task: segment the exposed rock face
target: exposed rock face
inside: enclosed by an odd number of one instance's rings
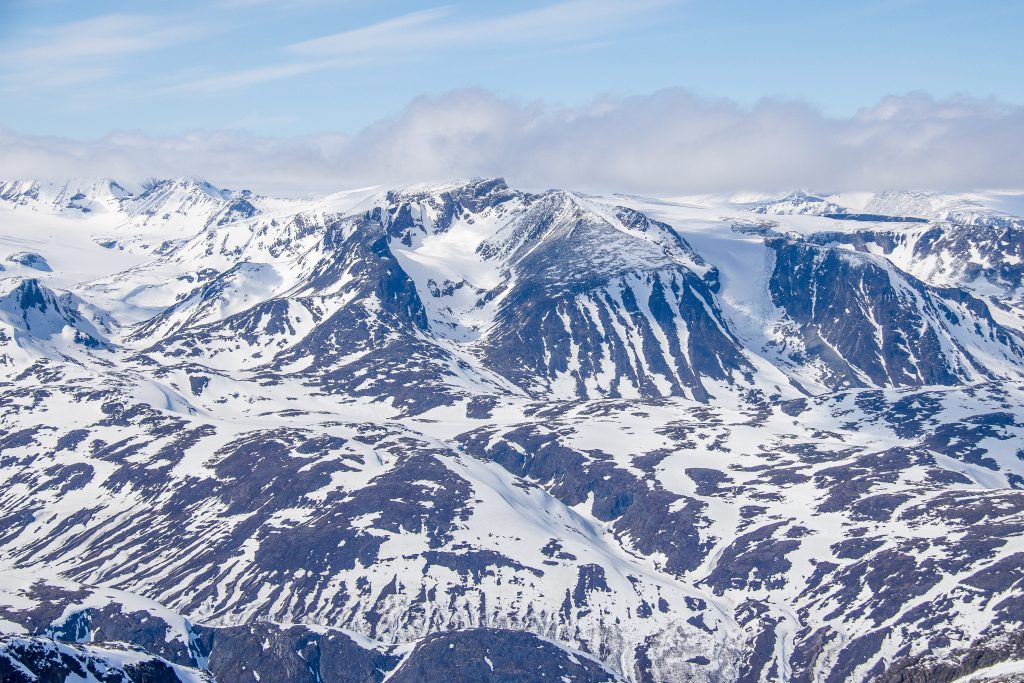
[[[6,261],[31,269],[44,272],[52,272],[52,269],[44,257],[37,253],[33,252],[19,252],[9,256]]]
[[[62,683],[68,680],[83,681],[87,683],[214,683],[214,678],[206,672],[173,665],[140,649],[115,643],[100,645],[75,645],[44,638],[0,635],[0,679],[7,683]]]
[[[206,666],[216,677],[218,683],[242,683],[255,680],[307,682],[334,681],[341,683],[378,683],[395,665],[399,658],[359,646],[349,635],[335,631],[319,631],[298,625],[283,626],[261,622],[232,627],[200,629],[199,633],[210,653]]]
[[[994,321],[985,304],[959,289],[930,287],[890,265],[843,250],[774,238],[769,243],[775,253],[775,268],[769,285],[773,300],[796,324],[807,355],[822,362],[832,373],[836,387],[952,385],[980,378],[993,379],[1002,375],[1000,368],[987,363],[992,356],[1014,372],[1024,353],[1019,337]],[[976,337],[980,348],[976,352],[961,344],[961,339]]]
[[[616,678],[602,666],[582,655],[574,655],[555,645],[540,639],[536,635],[514,631],[478,629],[432,635],[420,642],[389,680],[404,683],[443,679],[452,683],[525,683],[545,679],[578,681],[582,683],[614,682]]]

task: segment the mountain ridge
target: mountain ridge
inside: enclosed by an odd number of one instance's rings
[[[1017,219],[975,202],[969,226],[946,214],[883,216],[883,200],[800,193],[758,203],[706,198],[685,201],[517,190],[498,179],[364,190],[306,201],[224,191],[200,180],[164,181],[97,206],[116,182],[85,184],[97,193],[57,205],[31,183],[0,184],[1,258],[0,332],[10,361],[0,367],[0,588],[1,659],[38,667],[62,657],[82,668],[119,633],[159,666],[230,682],[243,661],[259,676],[373,681],[455,676],[458,654],[504,681],[516,671],[561,672],[572,680],[677,681],[899,680],[900,673],[960,675],[1019,657],[1021,541],[1024,517],[1024,320],[1017,305],[994,305],[1011,282]],[[147,614],[194,626],[205,655],[170,650],[113,605],[112,589]],[[70,627],[66,612],[103,625],[94,647]],[[7,258],[29,248],[52,267],[47,272]],[[59,615],[39,612],[48,595],[68,601]],[[945,263],[974,265],[966,279],[933,257],[941,251]]]

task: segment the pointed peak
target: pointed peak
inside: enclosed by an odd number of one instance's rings
[[[827,201],[820,193],[813,193],[802,189],[797,190],[793,190],[777,201],[782,202],[823,202]]]
[[[6,299],[13,301],[17,309],[24,311],[31,309],[46,310],[49,303],[53,303],[56,299],[56,295],[36,278],[21,278],[14,282],[12,287],[6,292]]]
[[[131,196],[133,193],[117,181],[111,178],[103,178],[102,181],[111,194],[118,199]]]
[[[153,178],[147,179],[142,185],[144,193],[152,193],[177,189],[183,190],[187,192],[200,192],[212,197],[222,199],[226,198],[229,193],[225,190],[217,187],[202,177],[196,176],[181,176],[174,178],[157,179]]]

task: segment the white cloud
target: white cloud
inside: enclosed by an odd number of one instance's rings
[[[565,0],[542,8],[491,17],[472,18],[462,16],[449,7],[441,7],[410,13],[368,26],[329,35],[295,44],[289,48],[293,53],[311,55],[345,55],[375,53],[413,52],[483,45],[506,44],[569,43],[622,30],[624,22],[650,15],[653,10],[668,4],[672,0]]]
[[[350,64],[339,60],[325,60],[327,61],[286,63],[237,71],[213,76],[187,79],[166,89],[170,91],[216,92],[247,87],[253,85],[291,78],[333,68],[341,68]]]
[[[153,51],[192,41],[209,33],[208,28],[172,20],[167,17],[131,14],[106,14],[79,21],[50,26],[25,35],[0,53],[3,78],[10,83],[36,87],[40,86],[55,87],[102,80],[114,75],[126,56]]]
[[[954,190],[1007,188],[1024,189],[1024,107],[970,99],[937,100],[922,94],[890,97],[847,118],[829,118],[804,103],[767,100],[748,108],[727,100],[708,100],[677,89],[629,98],[603,97],[584,107],[564,108],[505,100],[485,91],[465,90],[413,100],[402,112],[350,136],[330,135],[289,138],[267,138],[227,132],[197,132],[179,137],[152,137],[135,133],[115,133],[95,142],[28,136],[0,130],[0,177],[47,177],[107,175],[131,181],[150,176],[203,175],[220,184],[296,194],[372,184],[432,181],[503,174],[513,184],[666,195],[737,190],[777,191],[801,187],[825,190],[876,190],[900,188]]]
[[[384,59],[412,59],[418,55],[435,54],[440,51],[500,45],[547,45],[565,48],[577,46],[621,31],[636,21],[651,20],[654,10],[679,0],[565,0],[536,9],[487,17],[467,17],[463,11],[451,6],[442,6],[400,15],[372,24],[287,45],[283,51],[284,58],[263,66],[188,80],[173,86],[174,90],[215,91],[240,88],[326,70],[349,68]],[[268,0],[221,0],[230,3],[268,4]]]
[[[437,31],[436,22],[451,13],[448,8],[434,8],[395,17],[375,24],[293,44],[289,49],[294,53],[319,55],[328,54],[351,54],[370,51],[377,51],[402,47],[410,47],[410,43],[415,44]]]
[[[14,52],[13,57],[30,62],[65,62],[71,60],[118,56],[157,49],[178,43],[194,37],[193,29],[179,25],[168,25],[155,17],[139,15],[111,14],[55,26],[41,33],[37,41]]]

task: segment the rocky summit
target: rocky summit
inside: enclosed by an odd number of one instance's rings
[[[351,683],[433,681],[683,683],[1011,680],[1024,674],[1024,223],[999,196],[906,192],[661,198],[514,189],[500,179],[350,191],[299,201],[222,188],[196,177],[131,184],[109,180],[0,182],[0,675],[2,681]]]

